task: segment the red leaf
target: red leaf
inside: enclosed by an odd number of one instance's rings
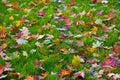
[[[113,67],[118,65],[118,63],[116,59],[109,57],[109,58],[102,61],[102,65],[105,66],[113,66]]]
[[[69,29],[69,26],[74,22],[72,20],[68,19],[67,18],[66,22],[65,26],[66,24],[66,29]]]
[[[3,67],[1,63],[0,65],[0,75],[2,75],[3,71]]]
[[[70,7],[71,6],[75,4],[75,1],[73,0],[69,2]]]
[[[66,69],[62,70],[60,73],[59,71],[59,76],[62,76],[69,75],[71,71],[69,69]]]
[[[46,14],[47,13],[43,11],[39,11],[38,14],[40,16],[45,16]]]

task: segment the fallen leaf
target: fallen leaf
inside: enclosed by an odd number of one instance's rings
[[[32,1],[31,0],[30,5],[31,9],[33,7],[37,5]]]
[[[109,57],[108,58],[108,59],[103,60],[102,63],[103,66],[113,66],[113,67],[118,65],[118,63],[116,59]]]
[[[101,75],[105,74],[104,73],[104,70],[100,70],[99,73]]]
[[[84,42],[80,41],[77,41],[76,46],[77,44],[77,48],[78,47],[84,46]]]
[[[95,24],[101,24],[102,23],[102,19],[96,19]]]
[[[51,40],[44,40],[44,42],[42,43],[46,44],[46,45],[51,43]]]
[[[46,78],[49,73],[50,72],[45,72],[40,75],[44,78]]]
[[[21,8],[20,7],[19,3],[18,2],[14,2],[13,4],[12,2],[12,8],[17,9]]]
[[[34,80],[34,76],[28,76],[27,75],[26,80]]]
[[[72,65],[77,66],[79,65],[81,61],[79,56],[77,55],[78,56],[74,56],[72,61]]]
[[[39,11],[38,14],[40,16],[45,16],[46,14],[47,13],[43,11]]]
[[[70,75],[71,71],[69,69],[66,69],[62,70],[60,73],[59,71],[59,76],[63,76]]]
[[[3,71],[3,67],[1,63],[0,65],[0,75],[2,75]]]
[[[65,27],[66,25],[66,29],[69,29],[69,26],[74,22],[72,20],[68,19],[66,21]]]
[[[9,20],[14,20],[14,18],[15,17],[11,16],[10,15]]]
[[[4,43],[0,46],[4,49],[7,47],[7,43]]]
[[[75,78],[80,79],[80,77],[83,78],[85,78],[85,73],[80,71],[81,72],[78,72],[74,73],[74,77],[77,77]]]
[[[103,10],[98,10],[97,13],[99,15],[101,15],[103,12]]]
[[[6,38],[6,34],[7,35],[5,31],[6,30],[1,30],[0,33],[0,38],[3,38],[1,39]]]

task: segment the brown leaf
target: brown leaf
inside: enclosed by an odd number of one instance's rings
[[[9,75],[14,76],[19,76],[20,74],[15,72],[11,72],[10,74],[9,72]]]
[[[1,30],[0,33],[0,38],[5,38],[6,37],[6,33],[5,30]]]
[[[13,4],[12,2],[12,8],[16,9],[16,10],[20,8],[19,3],[18,2],[14,2]]]
[[[37,5],[35,3],[31,1],[30,4],[31,9],[33,7]]]

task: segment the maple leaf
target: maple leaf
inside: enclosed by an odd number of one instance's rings
[[[20,6],[18,2],[14,2],[13,4],[12,2],[12,8],[16,9],[16,10],[20,8]]]
[[[59,71],[59,76],[63,76],[70,75],[71,71],[69,69],[66,69],[62,70],[60,73]]]
[[[28,76],[27,75],[26,80],[34,80],[34,76]]]
[[[118,65],[118,63],[116,59],[109,57],[109,58],[102,61],[102,65],[105,66],[113,66],[113,67]]]
[[[1,63],[0,65],[0,75],[2,75],[3,71],[3,67]]]
[[[69,29],[69,26],[74,22],[72,20],[68,19],[66,21],[65,27],[66,25],[66,29]]]
[[[28,41],[24,39],[20,38],[15,40],[17,41],[16,42],[19,44],[26,44]]]
[[[10,15],[9,20],[14,20],[14,18],[15,17],[11,16]]]
[[[101,15],[103,12],[103,10],[98,10],[97,13],[99,15]]]
[[[33,7],[37,5],[35,3],[31,1],[30,4],[31,9]]]
[[[46,14],[47,13],[43,11],[39,11],[38,14],[40,16],[45,16]]]
[[[74,73],[74,78],[75,76],[78,80],[80,77],[85,78],[85,76],[84,72],[79,71],[79,72]]]
[[[0,38],[6,38],[6,34],[7,35],[5,31],[6,30],[1,30],[0,33]]]
[[[77,66],[78,66],[78,63],[79,65],[81,61],[79,56],[77,55],[78,56],[74,56],[72,61],[72,65]]]
[[[78,47],[84,46],[84,42],[80,41],[77,41],[76,46],[77,44],[77,48]]]
[[[73,0],[69,2],[70,7],[71,6],[75,4],[75,1]]]

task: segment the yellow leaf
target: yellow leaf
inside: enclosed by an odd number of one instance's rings
[[[99,57],[99,54],[95,53],[93,53],[94,58],[95,57]]]
[[[9,20],[14,20],[14,18],[15,17],[11,16],[10,15]]]
[[[42,0],[42,2],[49,2],[49,0]]]
[[[80,65],[81,60],[80,62],[80,58],[77,54],[77,56],[74,56],[72,61],[72,65],[77,66],[78,66],[79,63]]]
[[[94,48],[90,48],[89,52],[90,50],[90,52],[94,52],[95,49]]]
[[[26,13],[28,13],[28,8],[25,8],[24,11]]]
[[[104,18],[109,18],[109,16],[108,15],[104,15]]]
[[[98,31],[98,28],[95,26],[93,26],[92,30],[94,31]]]
[[[118,40],[120,40],[120,36],[119,35]]]
[[[14,2],[13,4],[12,2],[12,8],[16,9],[20,9],[18,8],[20,7],[18,2]]]
[[[0,27],[0,31],[7,29],[5,28],[7,27],[1,26]]]
[[[21,25],[21,21],[19,20],[17,21],[16,22],[16,26],[20,26]]]

